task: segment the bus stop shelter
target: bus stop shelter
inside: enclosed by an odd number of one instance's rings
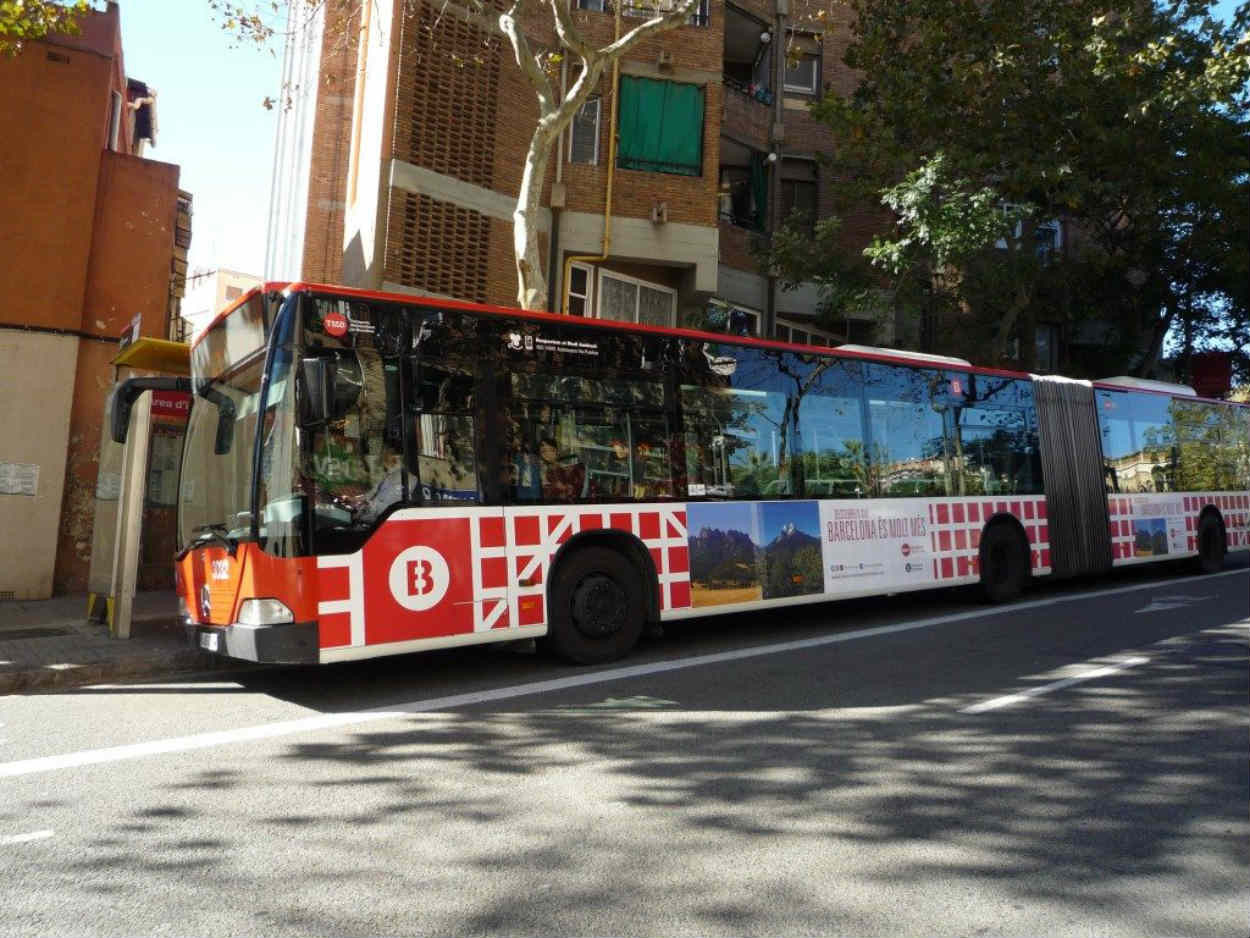
[[[145,391],[134,400],[124,444],[116,442],[110,432],[110,411],[106,403],[99,456],[88,586],[88,618],[105,619],[114,638],[129,638],[133,600],[141,581],[146,560],[154,575],[171,576],[181,451],[192,398],[186,390],[159,389]],[[141,338],[124,345],[114,360],[114,389],[131,378],[186,378],[190,372],[189,345],[155,338]]]

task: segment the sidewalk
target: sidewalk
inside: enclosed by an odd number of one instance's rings
[[[192,671],[217,670],[227,665],[222,659],[189,646],[177,620],[176,597],[172,591],[137,593],[134,599],[130,640],[111,639],[106,625],[86,620],[86,595],[63,596],[41,601],[0,601],[0,695]]]

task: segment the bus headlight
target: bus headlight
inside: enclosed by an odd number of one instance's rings
[[[241,625],[260,626],[294,622],[292,611],[277,599],[247,599],[241,604],[238,621]]]
[[[177,613],[180,620],[184,622],[189,621],[190,617],[189,610],[184,596],[180,594],[177,598]]]

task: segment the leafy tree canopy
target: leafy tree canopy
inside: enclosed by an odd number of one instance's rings
[[[831,129],[837,149],[832,166],[844,212],[884,205],[876,237],[866,251],[887,298],[925,328],[899,338],[906,344],[998,361],[1018,339],[1021,365],[1034,367],[1033,336],[1038,322],[1062,324],[1103,340],[1096,361],[1065,363],[1076,371],[1131,367],[1149,374],[1170,335],[1182,357],[1201,347],[1240,344],[1243,370],[1250,309],[1247,302],[1250,189],[1250,14],[1244,2],[1228,25],[1212,18],[1208,0],[1185,0],[1163,5],[1096,0],[851,0],[856,19],[846,60],[864,79],[850,98],[829,95],[812,109]],[[789,281],[811,268],[847,266],[845,244],[798,244],[781,233],[764,256]],[[1052,221],[1065,221],[1071,237],[1056,251],[1047,249]]]
[[[40,39],[51,33],[77,34],[79,21],[91,8],[90,0],[0,0],[0,53],[13,54],[20,52],[25,42]]]

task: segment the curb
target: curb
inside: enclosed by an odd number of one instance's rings
[[[106,661],[61,669],[37,668],[0,674],[0,695],[74,687],[125,679],[197,672],[219,673],[241,669],[209,653],[191,648],[173,650],[159,655],[131,655]]]

